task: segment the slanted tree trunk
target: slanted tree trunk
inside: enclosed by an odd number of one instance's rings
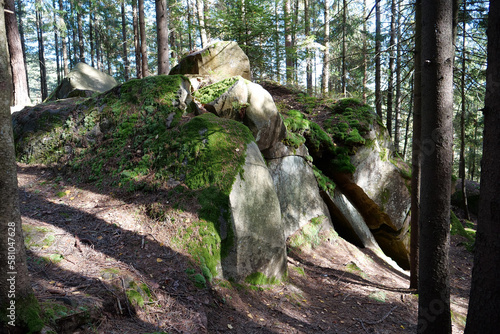
[[[419,333],[446,334],[451,333],[449,266],[450,210],[453,130],[452,126],[453,112],[453,5],[451,0],[422,0],[422,66],[421,70],[422,92],[421,100],[422,106],[422,160],[421,171],[420,230],[419,307],[418,321]]]
[[[381,121],[383,116],[382,113],[382,105],[381,82],[381,61],[380,57],[381,49],[381,30],[380,7],[380,0],[376,0],[375,9],[376,22],[375,25],[376,30],[375,37],[375,102],[376,112]]]
[[[13,89],[12,104],[15,105],[26,105],[31,103],[29,96],[28,82],[27,78],[24,58],[23,53],[23,49],[16,19],[14,0],[6,0],[5,9],[8,10],[5,17],[5,22],[9,52],[10,54],[10,69],[12,76]]]
[[[139,28],[138,19],[137,0],[132,0],[133,23],[134,41],[134,45],[136,65],[136,75],[139,79],[143,77],[142,74],[142,66],[140,46],[140,41]]]
[[[46,68],[44,51],[43,30],[42,23],[41,4],[41,0],[36,0],[36,25],[38,45],[39,49],[38,51],[40,74],[41,98],[43,102],[48,96],[48,92],[46,76]]]
[[[330,40],[329,42],[330,36],[330,27],[329,23],[330,19],[330,0],[325,0],[324,5],[324,20],[325,24],[324,25],[325,47],[323,61],[323,68],[321,88],[323,97],[327,96],[330,71]]]
[[[129,64],[128,55],[127,42],[126,15],[125,0],[122,0],[121,4],[122,34],[123,51],[122,56],[124,63],[124,77],[125,81],[129,81]]]
[[[0,218],[0,274],[0,333],[18,333],[39,332],[44,325],[39,316],[40,309],[31,287],[27,266],[19,206],[16,165],[14,149],[14,142],[10,109],[12,92],[12,82],[9,55],[7,47],[6,24],[4,14],[4,0],[0,0],[0,130],[0,171]]]
[[[155,0],[156,10],[156,17],[158,54],[158,74],[168,74],[170,70],[170,66],[169,61],[170,61],[169,52],[170,54],[169,45],[169,36],[168,19],[167,0]]]
[[[422,22],[421,11],[422,0],[416,0],[415,7],[415,46],[414,65],[415,69],[414,73],[413,96],[413,128],[412,151],[411,208],[411,216],[410,255],[410,288],[414,289],[418,289],[419,273],[419,229],[420,203],[421,157],[421,112],[422,108],[421,101],[421,31]]]
[[[145,17],[144,14],[144,0],[139,0],[138,5],[139,3],[139,17],[140,43],[141,57],[142,63],[141,61],[142,67],[142,77],[146,77],[149,76],[148,63],[147,45],[146,34]]]
[[[500,158],[500,102],[498,98],[500,91],[498,84],[500,80],[500,32],[497,28],[500,24],[500,2],[491,0],[489,9],[487,34],[488,38],[487,54],[486,93],[485,97],[484,118],[483,153],[481,169],[479,214],[478,219],[470,297],[465,334],[471,334],[496,333],[500,325],[500,286],[499,282],[500,274],[498,263],[500,263],[500,170],[497,165]]]

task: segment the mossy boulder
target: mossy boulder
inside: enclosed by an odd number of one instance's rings
[[[268,149],[284,138],[286,134],[286,129],[275,105],[272,96],[261,86],[251,82],[241,77],[233,77],[203,88],[196,92],[195,95],[204,105],[206,109],[221,117],[237,120],[242,122],[249,127],[255,138],[260,150],[264,150]]]
[[[64,78],[54,91],[49,96],[48,101],[52,100],[63,99],[73,97],[88,97],[95,93],[102,93],[107,91],[118,85],[118,83],[113,77],[90,66],[84,63],[78,63],[71,71],[66,78]]]
[[[251,80],[250,64],[247,56],[236,42],[228,41],[221,41],[212,44],[205,48],[199,51],[190,53],[179,62],[170,72],[170,74],[180,74],[209,75],[214,81],[218,81],[235,76],[240,76],[248,80]]]

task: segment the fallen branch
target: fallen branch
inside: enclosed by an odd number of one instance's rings
[[[397,307],[397,305],[393,307],[392,306],[391,310],[380,319],[376,321],[363,321],[362,319],[356,318],[352,319],[360,322],[362,327],[365,331],[367,333],[369,333],[367,329],[365,328],[364,324],[373,325],[379,324],[385,320]]]

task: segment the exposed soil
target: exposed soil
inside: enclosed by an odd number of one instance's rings
[[[197,203],[183,203],[183,211],[173,208],[163,220],[151,219],[148,210],[155,203],[174,203],[179,200],[166,192],[125,192],[77,182],[77,176],[50,167],[19,164],[18,169],[20,203],[27,247],[28,263],[35,292],[52,324],[51,329],[61,333],[300,333],[416,333],[418,298],[409,288],[409,273],[390,266],[368,249],[360,249],[339,238],[327,241],[311,249],[289,249],[289,279],[278,285],[257,288],[215,279],[205,288],[197,288],[185,269],[192,268],[190,256],[182,251],[171,237],[197,218]],[[452,293],[453,333],[463,333],[468,301],[472,256],[463,246],[464,238],[452,235],[450,258]],[[296,99],[295,92],[283,88],[278,92],[266,87],[275,97],[276,102],[290,109],[304,108]],[[132,282],[147,285],[150,295],[143,295],[144,306],[135,304],[125,295]]]

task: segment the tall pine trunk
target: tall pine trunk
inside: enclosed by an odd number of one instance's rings
[[[78,61],[83,63],[85,62],[84,49],[83,31],[82,12],[81,14],[82,8],[78,7],[77,10],[77,19],[78,39],[78,48],[79,50]]]
[[[147,46],[146,31],[144,11],[144,0],[139,0],[138,4],[139,6],[139,24],[141,52],[142,77],[146,77],[149,76],[148,61]]]
[[[321,88],[322,90],[322,97],[326,97],[328,92],[328,88],[330,72],[330,40],[329,42],[330,36],[330,24],[329,26],[330,18],[330,0],[325,0],[324,5],[324,25],[325,47],[323,61],[323,68]]]
[[[198,18],[199,30],[202,48],[204,48],[208,46],[208,35],[206,30],[205,19],[205,7],[204,0],[196,0],[197,18]]]
[[[10,69],[12,77],[13,88],[12,101],[12,105],[27,105],[31,103],[29,96],[28,81],[23,52],[23,48],[18,28],[15,10],[14,0],[6,0],[5,7],[9,12],[6,12],[5,21],[9,53],[10,53]]]
[[[38,54],[40,73],[40,78],[41,100],[44,101],[48,96],[48,92],[46,74],[46,67],[44,50],[43,31],[42,21],[41,6],[41,0],[36,0],[36,8],[35,12],[36,16],[36,25],[38,45]]]
[[[168,17],[167,0],[155,0],[156,10],[157,41],[158,49],[158,74],[168,74],[170,70],[170,66],[169,62],[170,60],[169,53],[170,55],[169,44],[169,38]]]
[[[307,47],[306,52],[306,80],[307,94],[311,96],[313,92],[312,71],[312,62],[310,49],[311,48]],[[310,34],[311,30],[310,17],[309,0],[304,0],[304,21],[305,33],[307,39]]]
[[[63,59],[63,69],[64,77],[68,76],[69,72],[68,55],[67,45],[66,41],[67,33],[65,29],[61,34],[62,57]],[[59,0],[59,9],[63,15],[63,19],[65,23],[66,21],[66,15],[64,10],[63,1]]]
[[[347,92],[346,75],[346,30],[347,8],[347,4],[346,0],[343,0],[342,26],[342,55],[341,76],[341,88],[343,96],[346,97]]]
[[[389,135],[393,137],[392,127],[393,117],[393,109],[394,75],[395,51],[396,30],[396,26],[395,22],[397,13],[396,12],[396,4],[395,0],[391,0],[391,20],[390,25],[389,60],[388,86],[387,91],[387,116],[386,125]]]
[[[401,100],[401,28],[400,24],[401,12],[401,2],[399,1],[397,6],[396,33],[396,44],[397,42],[396,51],[396,67],[395,71],[396,79],[396,88],[395,105],[394,112],[395,110],[394,119],[394,140],[395,152],[398,153],[401,151],[399,150],[400,144],[400,122]]]
[[[132,0],[133,23],[134,43],[135,58],[136,68],[136,75],[139,79],[143,77],[142,74],[142,65],[141,58],[140,43],[139,28],[138,17],[137,0]]]
[[[26,260],[19,206],[16,165],[14,147],[14,142],[10,109],[12,92],[10,64],[6,32],[6,24],[4,14],[4,0],[0,0],[0,87],[0,130],[0,173],[0,255],[0,293],[0,333],[33,333],[41,331],[43,323],[39,315],[40,309],[32,290]]]
[[[126,18],[125,0],[122,0],[121,5],[121,9],[122,39],[123,46],[122,51],[122,56],[124,63],[124,77],[125,81],[129,81],[129,62],[128,58],[127,39]]]
[[[375,102],[376,112],[379,118],[382,120],[382,105],[381,82],[381,37],[381,30],[380,7],[380,0],[376,0],[375,9],[376,22],[375,25],[376,32],[375,33]]]
[[[451,332],[449,264],[450,220],[450,202],[451,190],[453,130],[452,126],[453,112],[453,5],[451,0],[422,0],[422,52],[421,85],[423,93],[421,97],[422,109],[422,151],[420,213],[420,227],[419,310],[418,319],[419,333],[447,334]]]
[[[500,101],[498,97],[500,93],[498,82],[500,82],[500,32],[498,28],[500,24],[500,2],[491,0],[489,9],[487,33],[488,37],[487,56],[486,91],[484,113],[483,155],[481,169],[479,214],[478,218],[473,270],[472,275],[471,289],[465,334],[497,333],[500,324],[500,275],[498,263],[500,263],[500,170],[497,165],[500,160]]]
[[[286,83],[290,85],[293,81],[293,63],[292,56],[293,58],[292,44],[291,21],[291,5],[290,0],[285,0],[284,5],[284,11],[285,45],[285,52],[286,74]]]

